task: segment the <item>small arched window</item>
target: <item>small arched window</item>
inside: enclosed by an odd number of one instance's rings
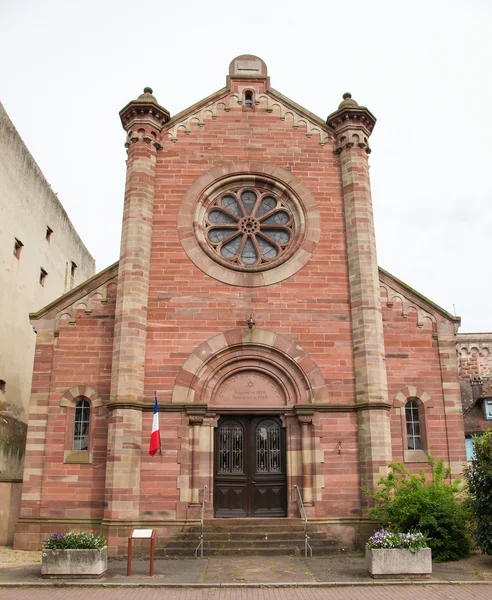
[[[407,440],[407,450],[422,450],[422,438],[419,405],[415,400],[411,400],[406,403],[405,409]]]
[[[249,90],[245,92],[245,108],[249,108],[249,109],[253,108],[253,95],[252,91],[249,91]]]
[[[84,399],[78,401],[75,409],[74,430],[72,450],[87,451],[88,449],[90,414],[90,405],[88,401]]]

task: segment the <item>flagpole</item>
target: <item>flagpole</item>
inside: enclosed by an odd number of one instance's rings
[[[159,455],[162,456],[162,442],[159,436],[160,443],[159,450]],[[153,397],[157,398],[157,395],[155,390],[155,396]],[[160,426],[159,424],[159,428],[160,430]]]

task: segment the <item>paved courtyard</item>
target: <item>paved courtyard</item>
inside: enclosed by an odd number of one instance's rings
[[[492,600],[492,557],[473,555],[466,560],[433,565],[432,579],[418,582],[405,581],[388,583],[371,579],[366,570],[364,556],[359,553],[337,553],[311,559],[292,556],[266,557],[214,557],[202,559],[156,560],[154,578],[148,576],[149,562],[134,556],[131,577],[126,577],[126,560],[109,560],[107,573],[98,580],[75,580],[43,579],[40,575],[41,552],[17,552],[9,548],[0,548],[0,600],[107,600],[152,600],[156,599],[177,600],[364,600],[395,600]]]

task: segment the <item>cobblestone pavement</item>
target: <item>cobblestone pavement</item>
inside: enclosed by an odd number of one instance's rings
[[[361,586],[326,588],[303,587],[299,588],[256,588],[252,589],[244,588],[168,589],[158,588],[90,588],[26,588],[0,589],[0,600],[87,600],[88,596],[92,600],[267,600],[491,600],[491,586],[487,584],[449,585],[440,585],[430,584],[423,586],[405,585],[401,586],[379,585],[373,587]]]

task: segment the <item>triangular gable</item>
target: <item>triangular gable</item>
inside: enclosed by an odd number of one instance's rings
[[[116,286],[117,282],[119,262],[116,262],[55,300],[38,311],[28,314],[33,328],[37,331],[40,322],[51,323],[54,331],[58,331],[61,316],[69,314],[71,322],[75,322],[75,314],[76,308],[82,304],[85,308],[85,312],[89,315],[92,309],[91,300],[94,295],[98,294],[103,304],[108,301],[108,289],[109,285]],[[44,326],[43,329],[52,328]]]
[[[422,326],[424,318],[427,318],[434,322],[442,321],[443,319],[454,323],[456,332],[462,319],[453,315],[418,292],[414,289],[380,267],[379,268],[380,287],[386,291],[388,306],[392,306],[394,299],[399,299],[402,303],[402,316],[406,317],[410,310],[415,310],[417,314],[417,325]]]
[[[321,145],[334,140],[332,128],[324,120],[305,109],[276,90],[271,88],[256,97],[256,110],[276,114],[282,122],[289,120],[295,129],[302,128],[307,137],[315,137]],[[200,127],[204,127],[208,119],[215,120],[220,117],[220,111],[230,112],[232,106],[242,105],[242,98],[236,93],[227,88],[223,88],[214,93],[174,116],[164,127],[161,134],[163,141],[166,137],[173,142],[177,142],[180,131],[188,135],[192,132],[191,124],[195,123]]]

